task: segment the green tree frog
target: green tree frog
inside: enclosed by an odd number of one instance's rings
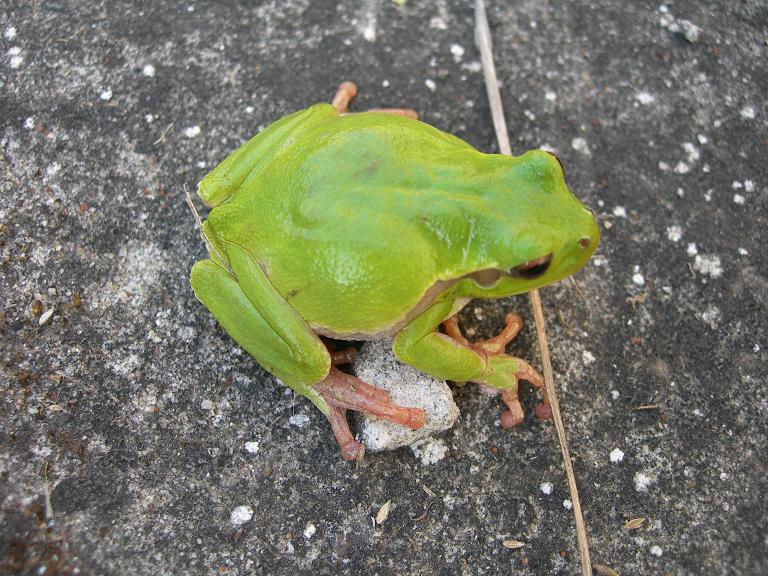
[[[191,272],[192,289],[227,332],[268,371],[314,403],[328,419],[346,461],[361,457],[364,448],[351,433],[346,418],[347,410],[362,411],[416,429],[423,425],[427,416],[421,409],[394,405],[386,392],[335,368],[351,358],[347,351],[335,352],[320,339],[365,340],[393,337],[393,353],[401,361],[443,380],[478,382],[498,389],[507,407],[500,420],[504,428],[521,423],[524,414],[516,393],[520,378],[541,388],[541,377],[527,362],[504,353],[505,346],[523,325],[518,315],[508,314],[506,328],[498,337],[472,344],[462,336],[454,316],[471,298],[506,298],[564,278],[582,267],[597,247],[599,235],[594,216],[567,189],[559,160],[547,151],[533,150],[518,157],[481,153],[462,140],[417,120],[411,110],[381,109],[349,114],[347,107],[357,88],[345,81],[331,104],[317,104],[278,120],[235,150],[199,183],[198,194],[211,210],[201,228],[211,257],[196,263]],[[536,410],[538,417],[548,417],[546,395]]]

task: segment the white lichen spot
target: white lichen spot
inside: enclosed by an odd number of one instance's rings
[[[252,519],[254,512],[253,508],[249,506],[237,506],[231,513],[230,518],[230,522],[235,526],[240,526],[248,522]]]
[[[720,259],[714,255],[696,255],[693,265],[694,269],[713,278],[718,278],[722,275],[723,271]]]
[[[746,202],[746,197],[740,194],[734,194],[733,197],[733,202],[738,205],[744,205]]]
[[[155,118],[153,114],[149,113],[147,114],[146,114],[144,118],[147,123],[150,124],[154,121]]]
[[[651,554],[657,557],[661,557],[663,553],[663,552],[662,548],[657,545],[653,545],[655,546],[651,546],[650,551]]]
[[[681,174],[685,174],[689,172],[690,172],[691,167],[683,161],[679,161],[681,162],[678,162],[674,169],[675,172]]]
[[[700,318],[714,330],[716,330],[720,326],[721,314],[720,309],[713,305],[708,305],[706,309],[700,314]]]
[[[756,111],[754,106],[746,106],[740,110],[740,115],[743,119],[748,120],[754,119],[756,116]]]
[[[147,64],[143,66],[142,70],[142,74],[147,77],[154,77],[156,72],[156,69],[154,65],[150,64]]]
[[[438,16],[431,18],[429,23],[429,27],[433,29],[443,30],[447,30],[448,26],[442,18]]]
[[[708,139],[705,135],[701,134],[699,134],[698,136],[697,134],[697,139],[701,145],[704,145],[708,143]]]
[[[258,452],[260,445],[261,444],[257,441],[250,441],[245,443],[244,447],[245,451],[251,454],[254,454]]]
[[[545,92],[545,99],[551,102],[555,101],[557,97],[557,94],[553,91],[550,90]]]
[[[674,226],[667,227],[666,231],[667,237],[670,241],[677,243],[682,239],[683,232],[681,227],[677,225],[672,225]]]
[[[12,40],[16,37],[17,33],[17,30],[15,26],[9,26],[5,29],[4,34],[4,36],[6,40]]]
[[[647,492],[650,486],[657,481],[655,475],[650,474],[643,471],[635,472],[634,479],[634,483],[636,491],[643,493]]]
[[[184,129],[183,133],[185,137],[190,138],[194,138],[201,133],[201,129],[199,125],[194,125]]]
[[[436,84],[433,80],[428,78],[424,81],[425,85],[430,91],[435,92],[436,88]]]
[[[214,409],[214,403],[209,399],[204,399],[200,404],[200,408],[203,410],[210,411]]]
[[[737,251],[738,251],[738,254],[742,256],[746,256],[748,255],[748,251],[744,248],[743,247],[739,247]]]
[[[619,391],[614,389],[615,390],[611,390],[611,396],[613,400],[618,400],[620,396],[620,392]]]
[[[289,419],[290,424],[299,428],[304,428],[309,424],[310,420],[309,416],[302,413],[292,415]]]
[[[611,463],[618,463],[622,461],[625,455],[622,450],[618,448],[614,448],[610,453],[609,457]]]
[[[645,283],[645,279],[642,273],[637,272],[633,274],[632,279],[633,283],[639,286],[643,286]]]
[[[648,105],[654,102],[656,98],[655,96],[649,93],[645,92],[640,92],[635,95],[635,99],[642,105]]]
[[[754,181],[750,180],[745,180],[744,183],[744,188],[747,193],[751,193],[755,191],[755,185]]]
[[[410,445],[410,447],[414,454],[424,465],[428,465],[436,463],[444,459],[448,450],[446,445],[442,439],[436,438],[427,438]]]
[[[308,522],[303,532],[303,536],[307,539],[311,539],[314,534],[316,533],[317,529],[315,525],[311,522]]]
[[[734,190],[738,190],[742,188],[743,186],[742,182],[737,180],[738,181],[733,181],[731,186]]]
[[[24,123],[24,127],[27,129],[34,129],[35,123],[33,117],[29,117],[25,119]]]
[[[567,510],[572,510],[573,506],[573,504],[571,500],[569,499],[564,499],[562,503],[563,507]]]
[[[581,137],[577,137],[572,139],[571,144],[572,148],[577,151],[586,155],[590,155],[590,152],[587,141]]]
[[[694,243],[688,243],[686,251],[689,256],[694,256],[698,254],[698,249],[696,244]]]
[[[627,213],[625,207],[621,206],[618,206],[614,207],[612,212],[614,216],[621,218],[625,218],[627,217]]]
[[[659,161],[658,166],[661,171],[668,171],[670,167],[669,164],[663,161]]]
[[[595,357],[590,351],[584,350],[582,353],[582,360],[585,365],[589,365],[591,364],[595,361]]]
[[[700,151],[693,143],[687,142],[682,145],[687,155],[688,160],[690,163],[694,163],[700,159]]]
[[[254,111],[254,107],[250,105],[249,105],[245,107],[245,112],[248,114],[252,114]]]
[[[550,495],[552,493],[553,489],[553,484],[550,482],[542,482],[539,487],[542,493],[546,495]]]
[[[100,93],[99,98],[103,101],[107,102],[111,100],[113,96],[113,93],[111,89],[105,89]]]

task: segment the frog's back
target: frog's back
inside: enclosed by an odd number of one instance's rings
[[[459,139],[418,121],[381,113],[366,113],[337,116],[321,104],[309,109],[312,120],[293,126],[285,141],[269,144],[270,158],[250,171],[228,200],[214,209],[208,217],[217,237],[244,245],[265,269],[274,286],[308,322],[322,332],[352,336],[374,336],[393,331],[423,299],[427,290],[441,280],[447,280],[463,273],[453,263],[442,260],[445,251],[436,249],[435,238],[441,235],[433,223],[445,220],[445,214],[454,211],[456,219],[462,219],[461,203],[472,161],[482,155]],[[455,195],[444,193],[455,187]],[[438,211],[444,218],[433,218]]]

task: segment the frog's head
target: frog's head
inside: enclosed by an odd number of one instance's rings
[[[487,206],[496,206],[496,212],[489,216],[483,248],[493,265],[470,274],[474,284],[472,291],[475,297],[496,297],[522,293],[564,278],[584,266],[599,244],[599,233],[594,214],[572,194],[565,183],[562,166],[558,158],[549,152],[534,150],[516,158],[493,156],[500,166],[493,183],[483,194]]]

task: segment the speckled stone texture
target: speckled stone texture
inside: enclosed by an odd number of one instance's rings
[[[0,4],[0,431],[0,572],[15,574],[213,574],[580,574],[567,489],[552,426],[533,417],[534,394],[523,392],[526,421],[513,431],[495,426],[501,404],[471,385],[455,390],[462,419],[443,437],[450,454],[426,466],[407,449],[369,456],[360,468],[341,461],[324,417],[302,398],[296,398],[240,351],[193,297],[187,271],[205,252],[182,196],[233,147],[279,116],[332,96],[340,79],[355,79],[361,91],[354,107],[411,106],[427,121],[491,152],[495,145],[473,34],[470,2],[285,0],[265,2],[7,2]],[[594,561],[624,574],[768,574],[768,403],[766,399],[768,276],[767,64],[768,12],[765,2],[497,0],[488,9],[514,151],[544,146],[558,151],[573,191],[597,212],[604,238],[595,259],[573,279],[543,290],[557,382],[580,486]],[[500,330],[505,311],[515,308],[530,320],[527,298],[469,304],[461,319],[478,339]],[[511,346],[511,352],[539,364],[530,326]],[[392,505],[383,525],[371,522],[386,501]],[[643,526],[627,532],[624,523],[644,517]],[[504,548],[506,538],[522,541],[523,548]]]

